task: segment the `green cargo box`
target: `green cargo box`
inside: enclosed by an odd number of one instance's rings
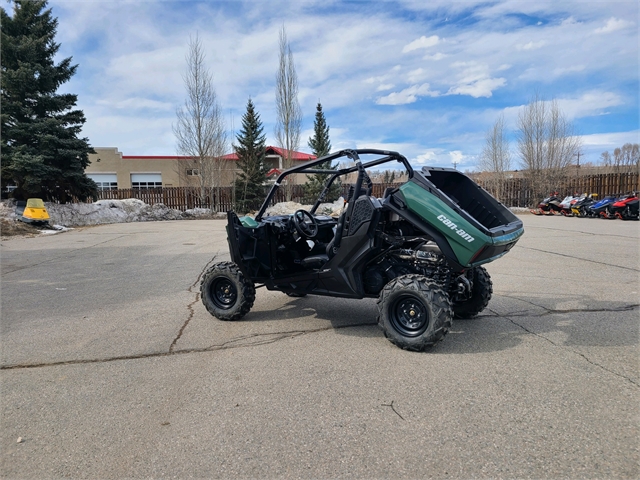
[[[412,179],[400,187],[393,197],[393,203],[408,210],[420,218],[413,221],[424,227],[435,239],[441,249],[450,261],[466,268],[490,262],[507,253],[524,233],[523,223],[511,211],[465,175],[454,169],[431,167],[425,167],[420,171],[415,171]]]

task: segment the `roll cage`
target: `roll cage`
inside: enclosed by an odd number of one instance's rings
[[[328,176],[324,186],[310,212],[313,216],[319,206],[325,199],[328,192],[335,180],[339,177],[354,172],[359,172],[354,188],[352,198],[359,198],[363,187],[363,182],[367,183],[367,189],[372,189],[372,183],[365,169],[393,161],[401,163],[405,168],[409,179],[413,178],[413,169],[406,158],[397,152],[374,149],[345,149],[335,153],[307,162],[302,165],[293,167],[280,174],[269,192],[255,218],[257,222],[261,221],[264,214],[278,189],[289,175],[296,174],[320,174]],[[318,165],[335,160],[346,157],[355,162],[355,166],[335,170],[314,168]],[[381,157],[363,163],[359,155],[377,155]],[[349,202],[347,216],[352,212],[348,210],[353,208],[353,202]]]

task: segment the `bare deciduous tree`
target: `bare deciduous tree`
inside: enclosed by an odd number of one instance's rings
[[[575,134],[573,126],[560,109],[556,100],[546,101],[536,93],[529,104],[522,109],[518,117],[518,148],[523,168],[530,181],[533,194],[537,197],[543,196],[553,189],[566,174],[567,167],[571,164],[581,147],[581,139]]]
[[[183,78],[187,95],[184,105],[176,109],[177,121],[173,128],[177,141],[177,150],[179,154],[189,157],[188,161],[180,160],[176,162],[176,168],[183,184],[192,185],[203,205],[209,197],[213,208],[213,190],[221,187],[231,162],[223,160],[227,147],[227,134],[222,109],[218,102],[211,72],[205,67],[205,55],[202,43],[197,34],[194,38],[190,38],[189,49],[186,58],[187,68]]]
[[[640,173],[640,145],[636,143],[635,144],[627,143],[619,148],[615,148],[612,155],[607,151],[601,153],[600,160],[601,164],[610,172],[617,173],[631,173],[636,172]]]
[[[284,25],[279,32],[279,65],[276,77],[276,94],[277,120],[275,128],[275,134],[278,145],[283,151],[283,168],[290,168],[292,164],[292,154],[299,148],[302,117],[302,112],[298,100],[298,82],[292,53],[287,38]],[[287,183],[284,187],[287,201],[291,201],[291,186]]]
[[[505,181],[505,173],[511,169],[511,158],[510,147],[504,125],[504,115],[500,115],[490,130],[486,133],[485,140],[485,144],[480,159],[479,165],[482,170],[489,173],[489,184],[493,194],[500,200],[502,200]]]

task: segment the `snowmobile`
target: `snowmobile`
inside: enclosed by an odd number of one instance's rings
[[[468,177],[455,169],[427,167],[415,172],[405,157],[396,152],[368,149],[340,151],[289,169],[280,174],[255,217],[239,216],[231,210],[227,215],[227,232],[231,261],[212,265],[204,274],[200,285],[201,299],[207,311],[220,320],[239,320],[249,312],[256,298],[256,288],[263,287],[297,297],[316,295],[357,299],[377,298],[378,324],[390,342],[403,349],[422,351],[443,339],[451,327],[453,318],[469,318],[478,315],[487,306],[492,294],[492,281],[483,264],[496,260],[509,252],[524,233],[522,221]],[[280,186],[292,175],[327,175],[324,188],[310,210],[297,210],[294,214],[269,216],[266,212]],[[405,169],[408,180],[397,188],[387,188],[381,199],[372,196],[373,184],[366,170],[389,162],[398,162]],[[353,173],[357,173],[357,180],[347,196],[345,206],[337,219],[316,213],[334,181]],[[320,169],[320,165],[330,161],[352,162],[351,166],[335,170]]]
[[[560,204],[561,200],[558,192],[552,192],[549,197],[542,200],[538,205],[536,209],[531,209],[530,212],[536,215],[553,215],[561,210]]]
[[[586,193],[579,197],[577,193],[573,195],[565,197],[560,204],[560,214],[564,216],[573,216],[572,207],[574,204],[585,197],[586,197]]]
[[[607,210],[607,216],[624,220],[638,220],[639,200],[636,192],[634,192],[625,198],[620,199],[609,206]]]
[[[586,195],[571,206],[571,210],[574,216],[579,217],[586,217],[587,215],[586,208],[591,205],[593,205],[596,201],[598,194],[593,193],[589,195]]]
[[[25,223],[42,226],[49,226],[50,217],[42,199],[36,198],[30,198],[26,201],[17,201],[15,213],[19,220]]]
[[[609,205],[613,204],[617,200],[615,196],[607,196],[599,201],[593,204],[586,207],[585,210],[588,217],[594,218],[599,217],[604,218],[604,215],[606,215],[606,210]]]

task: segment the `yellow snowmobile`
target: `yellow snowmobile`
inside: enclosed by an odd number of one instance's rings
[[[37,225],[42,224],[48,224],[50,217],[42,199],[35,198],[31,198],[26,201],[18,201],[16,205],[16,215],[19,215],[19,220],[23,222]]]

